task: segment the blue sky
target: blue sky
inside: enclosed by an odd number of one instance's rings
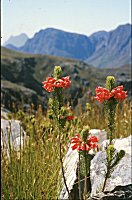
[[[33,35],[41,29],[44,29],[50,27],[61,29],[66,31],[79,33],[84,34],[88,36],[94,32],[101,30],[105,30],[108,31],[116,28],[119,24],[131,23],[131,0],[2,0],[2,8],[1,6],[2,14],[2,29],[1,33],[2,39],[2,43],[8,39],[12,35],[17,35],[21,33],[26,33],[29,37],[33,37]]]

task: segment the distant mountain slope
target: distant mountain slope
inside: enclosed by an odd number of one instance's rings
[[[41,54],[52,55],[67,58],[82,60],[96,67],[113,67],[125,65],[131,63],[131,40],[132,36],[131,31],[132,24],[119,25],[116,29],[109,32],[104,31],[100,31],[93,34],[89,37],[88,36],[74,33],[71,33],[56,29],[52,28],[48,28],[44,30],[40,30],[39,32],[35,34],[33,38],[27,40],[27,41],[23,46],[19,48],[10,45],[6,46],[10,49],[16,50],[22,52],[37,54]]]
[[[24,46],[19,49],[20,51],[25,52],[37,54],[43,54],[59,56],[64,57],[84,60],[92,54],[94,50],[94,48],[90,40],[87,36],[74,33],[71,33],[56,29],[52,28],[48,28],[44,30],[41,30],[37,33],[35,34],[33,38],[28,40]]]
[[[28,36],[24,33],[21,34],[16,36],[11,36],[4,44],[4,46],[11,49],[16,48],[18,48],[24,45],[28,39]]]
[[[102,31],[104,32],[98,32],[91,35],[90,38],[92,42],[95,46],[95,51],[92,56],[91,56],[85,61],[88,63],[93,65],[97,67],[113,67],[120,66],[122,65],[131,63],[131,25],[129,24],[125,24],[127,25],[122,25],[116,28],[115,30],[108,32]]]
[[[42,87],[42,83],[46,78],[47,76],[51,76],[53,72],[55,65],[60,65],[63,70],[63,76],[69,75],[71,82],[71,87],[65,91],[66,95],[66,99],[71,100],[71,105],[75,107],[78,103],[79,98],[82,102],[85,98],[83,105],[87,102],[87,93],[90,89],[94,94],[95,89],[98,85],[102,86],[105,84],[105,80],[107,75],[114,75],[116,79],[120,84],[124,84],[126,89],[131,96],[131,69],[130,65],[126,65],[119,68],[110,69],[108,68],[102,68],[99,70],[95,67],[89,65],[81,61],[52,56],[44,55],[39,55],[22,53],[13,51],[2,47],[1,52],[1,103],[4,104],[6,108],[11,109],[12,102],[15,102],[17,106],[33,103],[37,107],[40,103],[45,110],[49,95]]]

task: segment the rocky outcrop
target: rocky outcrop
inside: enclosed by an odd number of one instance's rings
[[[114,189],[115,187],[119,185],[124,186],[130,184],[131,184],[131,136],[130,136],[127,138],[118,139],[114,140],[114,146],[117,151],[124,150],[125,150],[125,155],[121,160],[117,166],[115,166],[113,173],[112,173],[110,178],[108,178],[106,182],[105,191],[110,191]],[[104,182],[106,169],[106,152],[105,150],[97,153],[91,162],[91,179],[92,189],[91,196],[93,196],[102,191],[102,187]],[[102,148],[104,148],[108,142],[108,140],[106,141],[104,141],[102,145]],[[127,170],[127,174],[126,172]]]
[[[114,188],[115,189],[110,192],[99,193],[95,196],[88,199],[89,200],[131,200],[132,198],[132,184],[124,186],[118,186]]]
[[[16,120],[13,120],[1,119],[1,145],[2,151],[6,153],[9,158],[9,154],[10,148],[15,150],[17,151],[21,150],[19,149],[24,147],[23,146],[27,140],[26,132],[25,132],[21,126],[20,121]]]
[[[103,149],[103,151],[98,152],[94,157],[91,162],[90,173],[90,175],[92,190],[90,199],[95,200],[93,199],[101,199],[102,197],[102,200],[109,199],[114,199],[114,197],[118,197],[120,196],[123,200],[127,196],[129,200],[131,196],[131,191],[130,193],[131,187],[131,139],[132,137],[130,136],[126,138],[119,139],[115,139],[114,142],[114,147],[115,147],[117,151],[124,150],[125,150],[125,155],[120,161],[117,166],[115,166],[114,170],[109,179],[107,179],[106,185],[104,194],[103,192],[102,194],[102,186],[104,182],[105,176],[106,165],[105,164],[106,158],[106,154],[105,147],[108,142],[108,140],[103,140],[106,139],[106,133],[104,130],[104,134],[102,131],[95,129],[89,131],[94,135],[98,136],[101,140],[100,141],[102,145],[101,144],[101,149]],[[75,149],[73,152],[70,146],[69,148],[64,161],[65,174],[67,185],[71,194],[73,199],[79,199],[77,179],[78,152]],[[62,182],[62,189],[60,195],[60,199],[68,199],[68,195],[65,187],[63,181]],[[120,190],[119,186],[121,186]],[[91,153],[93,153],[92,150]],[[126,189],[121,189],[124,188]],[[99,198],[98,197],[99,194]]]

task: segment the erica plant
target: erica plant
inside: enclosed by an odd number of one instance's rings
[[[102,188],[102,192],[104,192],[106,184],[107,179],[111,177],[112,171],[113,173],[114,168],[124,156],[125,155],[125,151],[124,150],[120,150],[118,153],[117,151],[112,143],[113,136],[115,128],[115,116],[116,104],[117,106],[118,102],[122,102],[126,99],[127,95],[127,92],[123,90],[123,86],[122,85],[117,87],[115,87],[115,78],[112,76],[108,76],[106,80],[106,88],[101,87],[97,87],[96,90],[96,95],[95,99],[101,103],[104,103],[108,126],[110,134],[109,135],[110,142],[106,150],[107,157],[106,160],[106,167],[107,169],[105,173],[105,178],[104,183]]]
[[[111,144],[113,137],[113,136],[115,129],[115,116],[116,104],[117,106],[118,102],[122,102],[126,99],[127,95],[127,92],[123,90],[123,85],[116,87],[115,84],[115,78],[112,76],[108,76],[106,79],[106,88],[101,87],[97,87],[96,90],[96,95],[95,99],[101,103],[104,103],[106,116],[107,121],[109,130],[109,134],[110,144]]]
[[[71,82],[69,76],[65,77],[62,77],[62,70],[60,66],[55,66],[54,70],[54,74],[53,77],[49,77],[45,80],[47,81],[42,82],[43,84],[43,88],[47,90],[47,91],[51,93],[52,91],[52,98],[49,99],[50,115],[55,122],[56,127],[56,131],[59,135],[59,155],[61,164],[62,174],[65,186],[69,196],[69,198],[71,198],[70,195],[69,190],[67,186],[65,176],[63,164],[62,155],[62,148],[61,135],[63,132],[63,128],[65,127],[66,121],[69,121],[74,119],[74,116],[70,113],[69,115],[69,109],[68,109],[64,106],[63,91],[65,89],[70,87]]]

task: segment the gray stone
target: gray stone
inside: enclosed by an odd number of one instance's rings
[[[23,129],[20,124],[20,121],[16,120],[9,120],[1,119],[1,148],[8,153],[6,154],[9,155],[9,140],[10,142],[11,147],[18,151],[20,148],[20,144],[22,149],[22,146],[23,148],[24,142],[27,139],[25,131]]]
[[[117,150],[125,150],[126,154],[114,169],[113,173],[111,174],[111,178],[107,179],[105,191],[104,193],[101,192],[105,177],[106,166],[104,162],[106,161],[106,154],[105,147],[107,143],[108,145],[108,140],[105,140],[107,136],[107,134],[105,130],[93,129],[90,130],[91,135],[95,135],[95,136],[99,137],[100,141],[99,144],[100,144],[103,151],[98,152],[92,160],[91,163],[91,173],[90,171],[92,188],[91,196],[91,200],[93,197],[94,199],[96,194],[103,195],[98,198],[99,199],[104,198],[101,200],[105,200],[106,193],[110,192],[109,196],[110,198],[116,195],[116,191],[113,195],[112,192],[116,186],[126,186],[131,183],[131,136],[127,137],[128,138],[116,139],[114,141],[114,145]],[[78,154],[77,150],[72,151],[71,147],[70,145],[63,164],[65,171],[66,182],[70,192],[73,196],[77,197],[73,199],[78,199],[77,194],[78,196],[77,186],[76,188],[77,176]],[[68,195],[62,179],[62,189],[60,195],[60,199],[68,199]],[[122,199],[124,199],[123,195],[124,195],[130,196],[129,192],[124,194],[124,193],[120,191],[118,196],[121,194]],[[94,151],[90,151],[91,154]]]
[[[100,193],[99,193],[95,196],[88,199],[91,200],[131,200],[132,198],[132,184],[125,186],[119,186],[115,187],[115,189],[110,192]]]
[[[107,179],[106,184],[105,191],[112,191],[115,187],[119,185],[124,186],[132,183],[131,180],[131,136],[130,136],[126,138],[118,139],[114,140],[114,146],[117,151],[124,150],[125,150],[126,154],[125,155],[120,161],[117,166],[115,166],[114,170],[109,179]],[[91,173],[91,179],[92,189],[91,196],[93,196],[102,191],[102,187],[104,182],[105,177],[106,165],[105,166],[106,158],[106,151],[99,151],[92,160],[91,163],[91,169],[90,167]],[[108,143],[108,141],[104,141],[103,145],[102,145],[104,148],[104,144]]]
[[[70,191],[72,190],[75,182],[77,178],[77,173],[76,175],[77,171],[78,158],[78,154],[77,150],[75,150],[73,151],[71,147],[71,145],[70,145],[67,153],[63,164],[65,171],[66,182],[69,190]],[[63,187],[60,194],[60,199],[68,199],[68,194],[63,181],[62,179],[62,183]]]

